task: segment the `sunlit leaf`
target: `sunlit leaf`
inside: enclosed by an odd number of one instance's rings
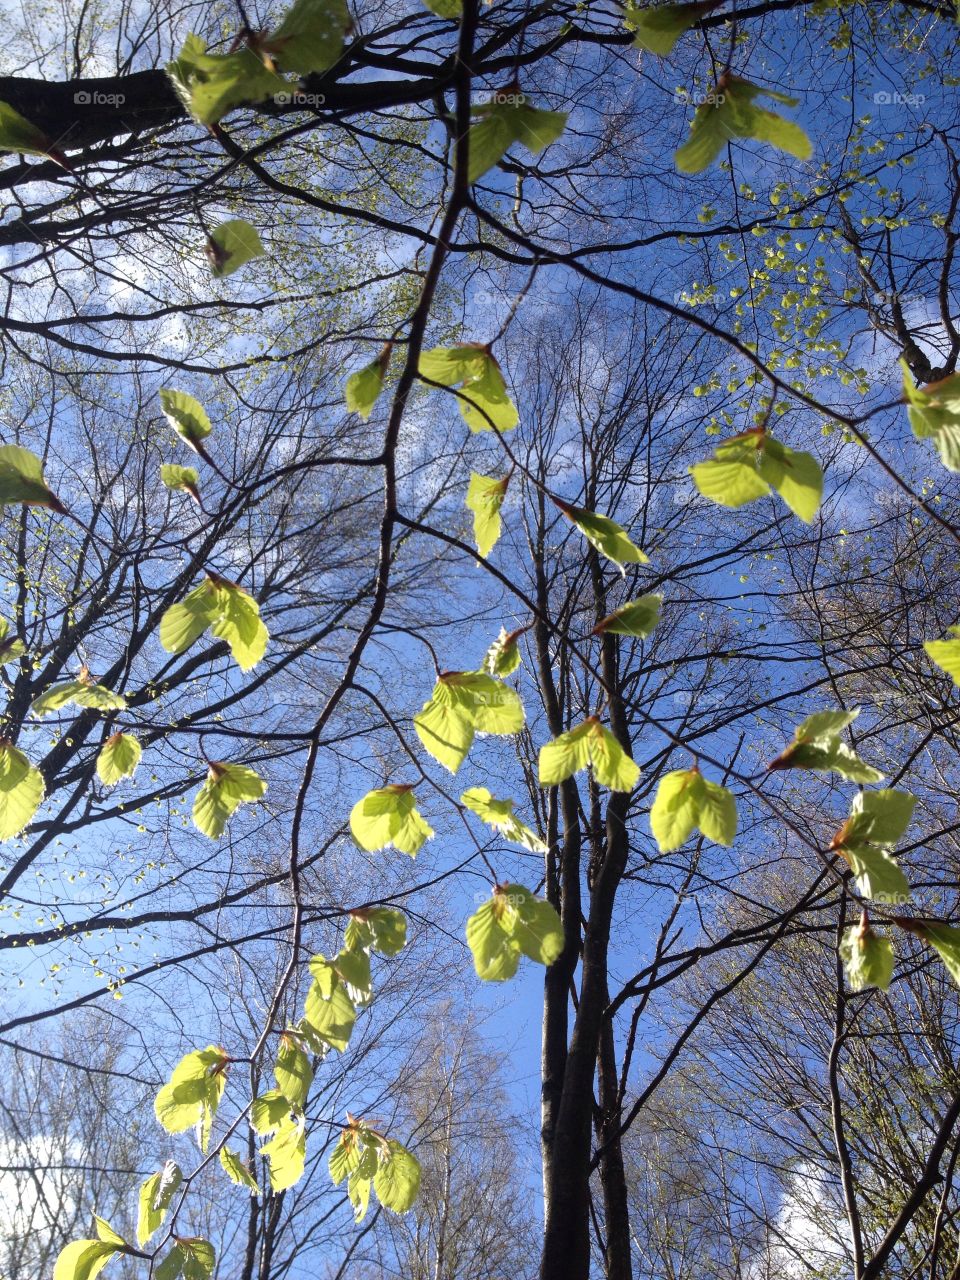
[[[353,374],[347,379],[345,390],[346,409],[357,414],[367,421],[382,391],[391,351],[391,344],[387,343],[377,359]]]
[[[40,458],[28,449],[13,445],[1,445],[0,450],[0,506],[22,504],[46,507],[60,514],[67,514],[66,509],[46,483],[43,472],[43,464]]]
[[[649,557],[631,541],[623,527],[608,517],[553,499],[562,512],[600,553],[622,568],[625,563],[649,563]]]
[[[231,219],[217,226],[207,237],[205,251],[213,277],[223,278],[230,275],[251,260],[265,255],[265,251],[257,231],[250,223],[242,219]]]
[[[160,470],[162,483],[171,490],[186,492],[198,504],[200,500],[199,489],[199,476],[195,468],[171,464],[162,464]]]
[[[107,786],[114,785],[123,778],[133,776],[141,758],[142,750],[140,743],[133,735],[117,732],[107,738],[97,757],[97,773],[102,783]]]
[[[93,1280],[119,1251],[116,1246],[95,1239],[82,1239],[68,1244],[58,1255],[53,1274],[53,1280]]]
[[[502,679],[514,673],[521,664],[521,656],[518,642],[525,629],[525,627],[509,633],[502,627],[498,636],[485,655],[483,669],[489,675]]]
[[[169,424],[180,439],[201,456],[205,456],[202,443],[213,429],[209,417],[199,401],[187,393],[170,389],[161,389],[159,396],[162,410]],[[191,473],[192,483],[196,487],[198,476],[194,468],[176,468],[169,466],[161,467],[161,472],[176,473]]]
[[[644,8],[639,8],[628,2],[625,11],[625,22],[628,28],[635,33],[634,46],[661,55],[667,55],[672,51],[679,38],[706,15],[721,4],[723,0],[706,0],[700,3],[662,4]]]
[[[812,143],[800,126],[773,112],[755,105],[754,100],[760,96],[770,97],[785,105],[796,106],[798,101],[777,91],[762,88],[725,72],[695,113],[689,141],[676,152],[675,163],[680,172],[689,174],[700,173],[713,162],[727,143],[735,139],[752,139],[765,142],[802,160],[808,160],[812,154]]]
[[[519,419],[516,407],[508,394],[499,364],[487,347],[469,344],[447,348],[437,348],[423,352],[419,358],[418,373],[432,382],[459,388],[457,399],[462,416],[472,431],[479,432],[490,430],[506,431],[515,427]]]
[[[412,786],[395,784],[370,792],[355,804],[350,815],[350,828],[357,842],[366,851],[376,851],[391,846],[414,857],[426,840],[435,834],[418,812]]]
[[[487,102],[471,107],[476,120],[468,132],[468,182],[474,183],[496,164],[514,143],[519,143],[532,153],[537,154],[560,137],[565,128],[567,113],[534,108],[514,84],[498,92]]]
[[[386,955],[397,955],[406,943],[406,919],[402,912],[389,908],[371,907],[357,909],[351,912],[345,935],[345,947],[349,949],[362,949],[376,951]]]
[[[853,991],[859,991],[869,986],[875,986],[885,991],[889,988],[894,966],[894,952],[890,939],[876,933],[870,926],[865,912],[858,927],[847,929],[841,940],[839,950],[848,980]]]
[[[223,833],[227,822],[241,803],[253,803],[262,798],[267,789],[267,783],[253,770],[245,766],[211,760],[208,765],[208,774],[195,799],[192,814],[194,823],[201,832],[211,838],[218,839]]]
[[[884,774],[860,760],[851,747],[840,739],[839,733],[857,717],[859,708],[849,712],[840,711],[815,713],[805,719],[795,731],[793,742],[767,767],[770,771],[797,768],[805,768],[822,772],[835,772],[851,781],[870,785],[882,780]]]
[[[553,907],[543,899],[538,899],[522,886],[513,884],[495,886],[491,898],[482,904],[467,922],[466,935],[478,976],[485,981],[503,981],[515,976],[522,954],[544,965],[551,965],[563,950],[563,932],[559,916]]]
[[[45,794],[44,780],[40,771],[32,766],[26,756],[6,740],[0,740],[0,840],[9,839],[19,834],[31,821]]]
[[[6,102],[0,101],[0,151],[28,154],[51,155],[51,141],[42,131],[31,123]]]
[[[465,504],[473,513],[474,536],[479,556],[486,558],[500,537],[502,526],[500,511],[504,500],[509,482],[509,476],[499,479],[484,476],[472,471]]]
[[[303,1028],[306,1034],[322,1046],[328,1045],[340,1052],[345,1052],[350,1039],[356,1019],[356,1009],[334,967],[321,956],[316,956],[311,960],[310,967],[315,979],[308,992],[305,1003]]]
[[[243,1186],[250,1190],[252,1194],[258,1194],[259,1190],[257,1181],[246,1164],[237,1154],[228,1147],[222,1147],[219,1154],[219,1160],[222,1167],[229,1177],[235,1184]]]
[[[84,667],[79,678],[51,685],[31,703],[31,712],[41,718],[47,713],[72,704],[82,708],[106,712],[125,709],[128,705],[125,698],[94,681]]]
[[[180,602],[170,606],[161,617],[159,635],[161,644],[166,651],[173,654],[182,654],[209,628],[215,638],[226,640],[233,657],[242,671],[250,671],[264,656],[269,634],[259,615],[259,608],[254,598],[236,584],[215,575],[210,574]]]
[[[602,725],[597,717],[588,717],[582,724],[562,734],[542,747],[539,754],[539,780],[542,786],[556,785],[590,765],[597,781],[613,790],[630,792],[641,774],[639,768],[620,745],[612,733]]]
[[[177,58],[166,65],[166,72],[186,109],[201,124],[215,124],[228,112],[237,106],[261,102],[280,93],[289,93],[290,83],[265,64],[264,59],[246,45],[229,54],[215,55],[206,53],[206,42],[191,32]]]
[[[226,1070],[230,1060],[222,1048],[211,1045],[205,1049],[188,1053],[175,1068],[169,1080],[156,1095],[154,1110],[158,1121],[169,1133],[180,1133],[197,1126],[200,1149],[206,1151],[210,1126],[218,1108],[226,1082]]]
[[[313,1071],[308,1057],[301,1047],[295,1036],[286,1033],[281,1037],[274,1072],[278,1089],[294,1109],[301,1110],[305,1107],[310,1086],[313,1080]]]
[[[601,635],[607,633],[644,638],[653,631],[659,620],[663,596],[649,593],[623,605],[597,623],[592,634]]]
[[[936,447],[944,466],[952,472],[960,472],[960,375],[953,374],[920,388],[915,382],[905,359],[901,359],[904,394],[908,407],[908,416],[913,433],[919,439],[931,439]]]
[[[508,735],[520,732],[524,723],[524,711],[519,697],[515,691],[484,672],[442,672],[435,685],[431,699],[414,719],[415,728],[425,748],[442,764],[455,774],[469,750],[476,732],[488,734]]]
[[[140,1188],[138,1209],[137,1242],[142,1247],[161,1226],[171,1202],[182,1181],[182,1172],[174,1160],[168,1160],[162,1169],[144,1181]]]
[[[736,508],[775,491],[798,517],[808,524],[813,521],[822,499],[822,470],[812,454],[790,449],[761,430],[744,432],[718,446],[711,460],[696,464],[690,468],[696,487],[703,496],[721,505]]]
[[[280,24],[261,44],[281,70],[304,76],[325,71],[336,63],[342,54],[345,34],[350,26],[350,17],[344,0],[297,0],[285,14]]]
[[[464,792],[461,797],[461,802],[485,822],[499,832],[505,839],[519,844],[533,852],[546,852],[547,846],[530,828],[521,823],[514,813],[512,800],[498,800],[493,798],[489,790],[483,787],[475,787]]]

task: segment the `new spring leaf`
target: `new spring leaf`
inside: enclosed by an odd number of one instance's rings
[[[811,523],[821,503],[823,480],[821,468],[812,454],[790,449],[761,430],[750,430],[722,443],[709,461],[696,464],[690,468],[696,487],[703,496],[720,505],[738,508],[775,490],[791,510],[804,522]]]
[[[355,804],[350,815],[350,827],[356,841],[364,849],[372,852],[392,846],[414,857],[426,840],[432,837],[434,832],[418,813],[412,787],[408,785],[394,784],[381,789],[371,791]]]
[[[564,515],[574,524],[588,541],[602,554],[620,567],[627,563],[647,564],[650,558],[631,541],[624,528],[608,517],[553,499]]]
[[[267,782],[247,766],[210,761],[207,778],[195,798],[192,814],[194,823],[201,832],[211,838],[218,839],[223,833],[227,822],[241,803],[252,803],[262,798],[267,789]]]
[[[196,1126],[200,1149],[206,1151],[211,1126],[224,1090],[229,1059],[222,1048],[211,1045],[205,1049],[189,1053],[182,1059],[156,1097],[154,1107],[157,1120],[169,1133],[180,1133]]]
[[[773,112],[755,105],[755,99],[764,95],[788,106],[796,106],[798,100],[774,90],[765,89],[730,74],[723,74],[714,89],[697,109],[688,142],[675,153],[675,164],[680,173],[697,174],[709,166],[728,142],[734,139],[752,139],[763,142],[803,160],[809,159],[812,154],[812,145],[808,136],[800,126]]]
[[[502,981],[514,977],[522,954],[545,966],[552,964],[563,950],[563,931],[559,916],[551,904],[534,896],[522,886],[514,884],[496,885],[491,898],[480,906],[467,922],[466,934],[478,977],[488,981]]]
[[[233,657],[242,671],[250,671],[264,657],[269,633],[259,614],[259,607],[254,599],[238,585],[211,574],[180,602],[169,607],[160,621],[160,643],[166,651],[173,654],[182,654],[209,628],[214,638],[226,640]]]
[[[517,693],[484,672],[443,672],[436,682],[431,699],[414,719],[415,728],[426,750],[454,774],[470,749],[476,733],[508,735],[520,732],[524,723],[523,706]]]
[[[175,1161],[169,1160],[162,1169],[144,1181],[140,1188],[138,1209],[137,1242],[142,1247],[161,1226],[173,1197],[182,1181],[182,1171]]]
[[[487,788],[477,787],[466,790],[461,797],[461,802],[506,839],[519,844],[533,852],[544,853],[548,846],[528,827],[521,823],[513,811],[513,800],[496,800]]]
[[[46,483],[43,474],[43,464],[40,458],[29,450],[15,445],[2,445],[0,449],[0,506],[19,504],[46,507],[60,514],[67,514],[66,509]]]
[[[539,752],[539,781],[542,786],[556,785],[589,765],[597,781],[613,790],[630,792],[640,776],[640,769],[623,749],[611,731],[605,728],[597,717],[589,717],[580,725],[544,745]]]
[[[697,768],[668,773],[661,779],[650,815],[651,828],[661,852],[671,852],[681,847],[696,827],[709,839],[723,846],[731,846],[737,830],[737,814],[735,798],[727,788],[705,779]]]
[[[97,774],[105,786],[113,786],[123,778],[133,775],[141,758],[142,750],[140,743],[133,735],[117,732],[108,737],[97,757]]]
[[[447,348],[435,348],[421,353],[417,372],[428,381],[458,388],[457,402],[462,416],[473,433],[494,429],[505,431],[514,428],[519,420],[518,412],[508,393],[499,364],[488,348],[480,345],[466,344]]]
[[[910,793],[894,790],[860,791],[852,802],[850,815],[829,846],[841,854],[854,872],[856,887],[861,894],[876,901],[891,903],[903,903],[911,896],[908,881],[888,852],[901,838],[909,824],[917,798]]]
[[[473,512],[474,536],[479,556],[486,558],[500,537],[502,526],[500,511],[504,500],[509,482],[509,476],[500,479],[484,476],[471,471],[465,506]]]
[[[26,756],[7,741],[0,739],[0,840],[9,839],[19,834],[31,821],[44,796],[45,790],[44,781],[40,771],[32,766]]]
[[[708,13],[719,6],[722,0],[707,0],[700,3],[683,3],[658,5],[647,8],[638,8],[628,2],[625,12],[625,22],[628,29],[635,32],[634,46],[662,56],[670,53],[680,37]]]
[[[474,183],[496,164],[513,144],[518,143],[534,154],[539,154],[545,147],[559,138],[564,130],[568,113],[534,108],[515,85],[509,85],[485,103],[472,107],[476,121],[468,131],[468,182]]]
[[[861,761],[849,745],[841,740],[840,733],[859,715],[859,708],[852,711],[831,711],[816,713],[806,718],[795,731],[793,741],[768,767],[770,771],[797,768],[806,768],[822,772],[835,772],[853,782],[871,784],[882,780],[883,776],[881,772]]]

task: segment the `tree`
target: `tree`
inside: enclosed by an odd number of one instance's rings
[[[8,254],[1,488],[8,583],[1,746],[3,944],[25,984],[1,1035],[115,998],[155,1037],[154,1231],[130,1230],[132,1212],[60,1254],[56,1280],[126,1265],[164,1278],[292,1274],[316,1243],[333,1275],[360,1264],[367,1213],[372,1241],[389,1212],[430,1237],[406,1239],[403,1265],[443,1267],[444,1210],[461,1212],[442,1175],[460,1115],[448,1070],[423,1076],[408,1052],[418,1015],[460,988],[467,953],[480,980],[543,965],[541,1277],[682,1273],[691,1248],[710,1239],[710,1266],[800,1262],[790,1204],[810,1199],[838,1259],[861,1280],[918,1267],[949,1276],[958,1101],[944,1046],[952,1037],[945,973],[959,972],[951,814],[959,336],[953,279],[956,204],[955,5],[366,6],[108,12],[117,36],[108,64],[89,8],[12,31],[0,82],[2,180],[18,212],[0,230]],[[770,1040],[813,1152],[793,1132],[743,1117],[724,1072],[758,1079]],[[685,1112],[708,1105],[721,1151],[740,1125],[751,1155],[690,1183],[694,1131]],[[899,1044],[898,997],[917,1010],[924,1049]],[[418,1155],[417,1124],[446,1116],[444,1140]],[[898,1115],[879,1125],[850,1099],[864,1091]],[[204,1208],[237,1182],[228,1228]],[[667,1231],[636,1196],[684,1211]]]

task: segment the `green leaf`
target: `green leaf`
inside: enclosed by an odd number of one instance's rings
[[[720,445],[710,461],[696,464],[689,469],[700,494],[721,505],[736,509],[775,490],[795,514],[806,523],[812,523],[822,499],[822,470],[812,454],[790,449],[761,430],[744,432]]]
[[[547,852],[547,845],[529,828],[520,822],[513,811],[513,800],[495,800],[488,789],[483,787],[476,787],[465,791],[461,796],[461,802],[486,823],[502,834],[505,839],[517,843],[533,852],[542,853]]]
[[[231,1180],[236,1184],[248,1188],[252,1194],[259,1194],[258,1182],[240,1156],[228,1147],[222,1147],[219,1154],[220,1164]]]
[[[154,1273],[154,1280],[178,1280],[182,1273],[185,1257],[185,1250],[177,1243],[157,1266]]]
[[[894,966],[894,951],[889,939],[873,931],[864,912],[860,925],[846,931],[840,943],[839,951],[852,991],[859,991],[869,986],[875,986],[885,991],[889,988]]]
[[[356,909],[350,913],[350,919],[345,932],[345,948],[350,949],[360,949],[376,951],[386,955],[397,955],[406,943],[406,917],[400,912],[389,908],[374,907]]]
[[[250,223],[242,219],[231,219],[219,225],[208,235],[205,248],[212,275],[218,278],[227,277],[251,260],[266,255],[257,230]]]
[[[640,775],[639,768],[623,749],[612,733],[603,726],[597,717],[590,717],[580,725],[544,745],[539,752],[539,781],[542,786],[555,786],[590,764],[597,781],[613,790],[631,791]]]
[[[176,92],[193,118],[203,125],[215,124],[228,112],[237,106],[258,103],[278,94],[290,92],[289,82],[269,68],[261,57],[247,46],[225,55],[211,55],[206,52],[206,42],[191,32],[177,58],[166,66],[166,72]]]
[[[195,1237],[179,1238],[178,1245],[183,1254],[182,1267],[183,1280],[210,1280],[216,1263],[216,1255],[213,1246],[206,1240]]]
[[[539,154],[545,147],[559,138],[564,130],[568,113],[539,109],[530,106],[527,97],[512,85],[494,95],[490,101],[473,107],[472,112],[478,119],[468,132],[468,182],[473,184],[498,162],[512,144],[518,143],[534,154]]]
[[[925,642],[923,647],[929,658],[939,667],[950,676],[955,685],[960,686],[960,626],[955,626],[947,629],[954,639]]]
[[[500,633],[488,650],[484,658],[483,669],[486,673],[502,680],[517,670],[521,662],[521,656],[518,643],[519,638],[527,628],[523,628],[507,634],[506,628],[501,627]]]
[[[519,420],[517,409],[507,392],[500,366],[488,348],[470,343],[449,348],[437,348],[423,352],[419,358],[418,373],[433,383],[459,387],[458,403],[462,416],[472,431],[479,432],[490,430],[506,431],[515,427]]]
[[[38,128],[31,123],[6,102],[0,101],[0,151],[28,154],[50,155],[52,146],[50,139]]]
[[[225,1087],[229,1058],[222,1048],[211,1045],[205,1049],[189,1053],[180,1061],[169,1079],[156,1096],[154,1107],[157,1120],[168,1133],[180,1133],[197,1126],[200,1149],[206,1151],[210,1128]]]
[[[724,786],[705,780],[705,794],[702,800],[698,820],[698,825],[703,835],[717,844],[728,847],[732,844],[736,834],[738,822],[735,796]]]
[[[796,100],[772,90],[767,90],[729,74],[724,74],[703,103],[697,108],[688,142],[675,153],[675,164],[680,172],[689,174],[700,173],[714,161],[726,143],[737,138],[763,141],[804,161],[812,156],[812,143],[800,126],[771,111],[756,106],[753,101],[759,96],[771,97],[787,105],[796,106]]]
[[[42,773],[32,766],[25,755],[6,741],[0,740],[0,840],[7,840],[19,834],[31,821],[45,794],[45,787]]]
[[[201,442],[213,431],[210,419],[203,407],[194,397],[184,392],[163,388],[159,394],[162,411],[172,429],[193,451],[205,457]],[[161,468],[161,474],[177,472],[190,473],[194,487],[198,479],[197,472],[192,468],[173,467],[169,465]],[[164,483],[169,483],[165,476]]]
[[[302,1111],[305,1107],[310,1086],[314,1075],[309,1059],[293,1035],[286,1033],[281,1037],[274,1072],[279,1091],[294,1109]]]
[[[719,6],[721,0],[706,0],[705,3],[685,3],[660,5],[641,9],[627,2],[625,14],[627,28],[635,32],[634,46],[662,56],[670,53],[680,37],[708,13]]]
[[[409,1150],[396,1140],[388,1139],[385,1151],[381,1155],[373,1181],[374,1191],[383,1206],[399,1214],[407,1212],[416,1201],[420,1189],[421,1169],[418,1161]]]
[[[194,801],[192,815],[195,826],[204,834],[213,839],[219,839],[229,819],[241,803],[252,803],[262,798],[267,789],[267,783],[253,770],[245,766],[212,761],[208,765],[208,774]]]
[[[344,0],[297,0],[286,13],[280,25],[262,44],[281,70],[303,76],[324,71],[333,66],[342,55],[345,34],[350,26],[350,17]]]
[[[102,1270],[110,1259],[120,1252],[115,1245],[92,1239],[82,1239],[67,1245],[59,1254],[54,1269],[53,1280],[93,1280]]]
[[[133,775],[141,758],[142,750],[140,743],[133,735],[117,732],[107,738],[97,757],[97,773],[102,783],[107,786],[114,785],[123,778]]]
[[[174,464],[161,464],[160,471],[162,483],[171,490],[187,492],[195,501],[199,502],[199,477],[196,468],[182,466]]]
[[[523,705],[515,691],[483,672],[443,672],[436,682],[431,699],[414,719],[414,726],[426,750],[453,773],[457,771],[472,744],[475,732],[508,736],[520,731],[524,723]]]
[[[900,917],[896,921],[935,949],[954,981],[960,984],[960,928],[929,920],[921,920]]]
[[[424,5],[439,17],[455,21],[459,19],[462,12],[462,5],[461,0],[423,0]]]
[[[345,399],[347,409],[358,414],[367,421],[382,391],[385,376],[391,353],[391,344],[387,343],[376,360],[350,376],[346,382]]]
[[[52,685],[31,704],[31,712],[41,718],[47,713],[74,704],[82,708],[106,712],[125,709],[127,705],[126,698],[93,681],[84,667],[78,679],[63,682]]]
[[[139,1196],[137,1235],[137,1242],[142,1248],[162,1224],[172,1199],[182,1181],[182,1171],[175,1161],[169,1159],[162,1169],[144,1181],[141,1186]]]
[[[663,596],[649,593],[623,605],[600,621],[593,630],[593,634],[600,635],[607,633],[644,638],[650,634],[658,624]]]
[[[26,645],[18,638],[10,636],[10,625],[6,619],[0,617],[0,665],[4,665],[22,656],[27,652]]]
[[[333,964],[339,976],[344,983],[348,996],[355,1005],[366,1005],[372,997],[371,967],[369,954],[363,949],[345,948],[336,957]]]
[[[254,1100],[251,1109],[251,1123],[258,1134],[273,1134],[272,1139],[260,1147],[260,1155],[269,1159],[269,1174],[271,1189],[275,1192],[283,1191],[296,1184],[304,1173],[306,1148],[305,1120],[299,1109],[292,1109],[288,1100],[281,1092],[270,1092]]]
[[[914,436],[920,439],[932,439],[946,468],[954,472],[960,471],[960,375],[954,374],[927,385],[921,390],[914,380],[906,360],[901,359],[904,394],[908,406],[908,416]]]
[[[495,885],[492,897],[481,905],[467,922],[466,935],[478,976],[485,981],[503,981],[515,976],[522,954],[546,966],[554,962],[563,949],[563,933],[560,919],[553,907],[544,900],[536,898],[520,884]]]
[[[472,471],[465,504],[473,513],[474,535],[479,555],[486,558],[500,537],[502,526],[500,511],[506,494],[510,476],[499,479],[484,476]]]
[[[564,514],[599,552],[620,567],[627,563],[649,564],[649,557],[631,541],[623,527],[611,519],[585,509],[572,506],[554,499],[556,504]]]
[[[910,890],[905,876],[885,850],[900,840],[910,822],[916,799],[911,793],[892,790],[882,790],[873,792],[859,792],[852,802],[850,815],[830,845],[845,858],[854,872],[859,892],[872,899],[889,903],[901,903],[909,900]]]
[[[42,460],[30,450],[14,445],[2,445],[0,449],[0,506],[22,504],[46,507],[60,514],[67,514],[66,509],[45,482]]]
[[[351,832],[361,848],[372,852],[392,846],[414,857],[426,840],[435,834],[417,811],[412,785],[393,784],[381,789],[371,791],[355,804],[350,815]]]
[[[706,788],[699,769],[670,772],[660,780],[655,800],[650,812],[651,829],[661,852],[668,852],[681,848],[697,825]]]
[[[259,616],[259,608],[255,600],[238,585],[211,574],[181,601],[169,607],[161,618],[159,635],[161,644],[166,651],[173,654],[182,654],[209,628],[214,637],[226,641],[238,666],[245,672],[255,667],[265,654],[269,633]]]
[[[356,1009],[338,976],[332,966],[326,965],[333,976],[328,995],[324,994],[324,978],[328,975],[315,963],[327,964],[322,957],[313,957],[310,967],[316,977],[306,997],[303,1029],[306,1035],[322,1047],[328,1045],[340,1052],[346,1051],[356,1020]],[[318,977],[318,966],[322,976]]]
[[[769,771],[797,768],[805,768],[822,772],[835,772],[851,781],[868,784],[882,780],[884,774],[860,760],[851,748],[839,738],[839,733],[857,717],[859,708],[849,712],[820,712],[807,717],[795,731],[794,739],[780,755],[767,766]]]

